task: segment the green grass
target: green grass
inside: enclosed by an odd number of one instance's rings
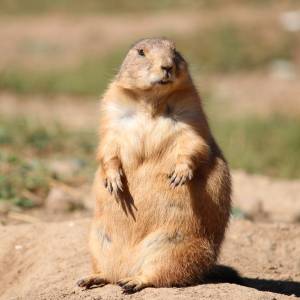
[[[240,71],[245,71],[265,68],[269,66],[274,60],[281,59],[290,61],[294,59],[294,54],[300,46],[300,38],[282,31],[278,32],[276,38],[272,41],[268,38],[255,25],[250,28],[240,28],[238,25],[229,23],[221,23],[207,30],[203,30],[189,36],[178,39],[178,47],[184,49],[185,56],[190,62],[194,69],[206,72],[216,72],[220,73]]]
[[[45,198],[49,190],[51,175],[46,169],[42,162],[38,159],[29,160],[23,159],[21,155],[10,154],[0,151],[0,201],[7,201],[15,205],[25,208],[30,208],[36,205],[26,192],[30,192],[39,198]]]
[[[41,1],[37,0],[28,0],[24,1],[20,0],[0,0],[0,13],[5,14],[24,14],[59,13],[81,14],[88,13],[144,13],[155,12],[164,10],[189,9],[196,9],[211,8],[213,9],[222,5],[219,0],[156,0],[152,1],[140,0],[114,0],[110,1],[106,0],[88,0],[84,1],[78,0],[45,0]],[[272,4],[272,0],[231,0],[232,3],[236,3],[253,6],[253,5],[258,6]],[[285,0],[291,3],[295,2],[297,0]]]
[[[258,173],[276,177],[291,178],[300,178],[300,140],[299,136],[300,130],[300,119],[290,119],[286,117],[279,116],[275,116],[265,119],[259,118],[255,116],[250,116],[238,119],[228,119],[222,120],[222,118],[216,121],[217,118],[211,118],[212,127],[217,139],[223,150],[225,155],[229,162],[231,167],[235,169],[243,169],[250,173]]]
[[[101,58],[85,59],[78,65],[68,68],[53,69],[40,71],[36,70],[29,70],[25,68],[11,68],[0,71],[0,90],[13,91],[17,93],[24,94],[42,93],[43,94],[58,94],[63,93],[80,95],[85,94],[99,95],[107,85],[108,81],[117,73],[117,70],[126,51],[122,52],[115,52]]]
[[[97,140],[96,133],[88,131],[67,131],[57,125],[45,126],[22,119],[7,120],[1,119],[0,122],[0,201],[6,201],[22,207],[30,207],[42,204],[48,194],[52,180],[59,181],[69,185],[76,186],[91,180],[95,167],[94,151]],[[63,161],[68,162],[71,160],[78,165],[76,172],[70,175],[58,174],[50,167],[51,162],[56,161]],[[41,201],[32,201],[32,194],[36,196],[33,198]]]
[[[34,155],[45,157],[54,153],[66,154],[68,155],[70,151],[79,154],[90,154],[94,147],[96,136],[89,131],[68,131],[59,125],[51,124],[53,125],[48,126],[32,122],[30,120],[21,118],[13,119],[0,118],[0,144],[3,148],[1,149],[10,148],[17,151],[21,149],[23,154]]]

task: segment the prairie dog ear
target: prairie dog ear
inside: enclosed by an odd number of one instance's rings
[[[181,54],[181,53],[176,50],[174,50],[174,55],[175,53],[174,60],[174,61],[177,67],[181,68],[183,67],[187,67],[188,65],[186,61],[182,55]]]
[[[180,52],[175,49],[174,48],[175,59],[179,61],[185,61],[185,60],[181,54]]]

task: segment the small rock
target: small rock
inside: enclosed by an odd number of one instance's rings
[[[286,80],[292,80],[296,78],[296,71],[295,67],[290,61],[284,60],[277,60],[273,61],[270,68],[271,76],[275,78]]]
[[[285,12],[280,15],[280,19],[281,23],[285,30],[292,32],[295,32],[300,31],[300,12],[299,10],[297,11],[289,11]]]
[[[73,211],[79,209],[83,209],[84,207],[80,197],[74,195],[70,195],[68,192],[63,189],[59,187],[53,187],[50,191],[47,198],[46,197],[45,206],[47,210],[53,213],[60,212],[68,212]]]
[[[59,178],[68,178],[73,177],[75,173],[79,171],[82,166],[82,162],[79,160],[74,159],[72,160],[56,160],[50,161],[48,162],[48,166],[50,170],[53,174],[54,175]]]
[[[73,223],[72,221],[68,223],[69,228],[70,227],[74,227],[75,223],[74,225],[74,221]]]
[[[23,248],[23,246],[21,245],[15,245],[15,250],[22,250]]]

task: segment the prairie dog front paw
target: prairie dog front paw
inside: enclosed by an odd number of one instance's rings
[[[174,169],[170,174],[169,176],[170,180],[170,184],[172,188],[174,188],[180,185],[184,185],[187,181],[191,180],[193,176],[193,171],[191,167],[186,163],[179,163],[181,164],[176,164]]]
[[[121,191],[123,191],[123,187],[122,180],[123,172],[121,168],[116,169],[112,168],[105,171],[106,175],[105,173],[104,185],[107,190],[112,194],[116,195]]]

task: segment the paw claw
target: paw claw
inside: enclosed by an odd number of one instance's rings
[[[188,164],[179,164],[175,167],[174,171],[171,172],[168,177],[170,178],[170,185],[173,189],[177,187],[177,186],[181,186],[187,183],[189,179],[190,180],[191,180],[193,176],[193,172],[191,168],[190,168]]]
[[[82,287],[84,287],[84,281],[85,283],[84,279],[81,279],[76,282],[77,286]]]
[[[84,288],[88,289],[92,286],[97,285],[104,285],[108,282],[105,279],[100,276],[94,275],[84,278],[80,279],[76,282],[77,286],[82,287],[86,287]]]
[[[122,279],[118,281],[117,280],[117,284],[121,287],[122,287],[129,282],[130,279]]]
[[[108,184],[107,179],[104,179],[103,182],[105,188],[108,188]]]
[[[119,170],[109,170],[107,176],[104,181],[104,185],[107,190],[108,190],[110,194],[114,194],[116,197],[120,191],[123,191],[123,187],[122,180],[123,172],[120,168]]]
[[[145,283],[141,279],[137,277],[138,278],[127,278],[119,280],[117,283],[122,289],[123,293],[129,294],[132,293],[139,291],[144,288],[150,285],[147,284]]]

